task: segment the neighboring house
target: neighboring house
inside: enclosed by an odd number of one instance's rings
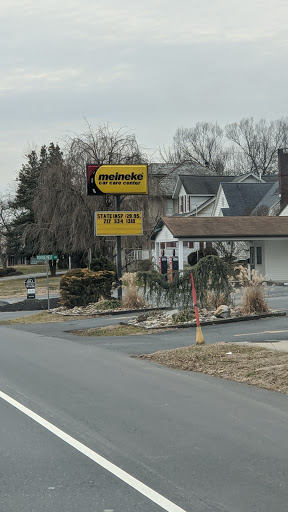
[[[156,258],[160,257],[162,240],[176,244],[179,261],[179,270],[183,269],[185,261],[185,242],[192,242],[196,244],[207,242],[232,241],[245,241],[249,244],[250,252],[250,269],[256,269],[268,280],[276,282],[288,282],[288,267],[287,263],[288,245],[288,217],[284,216],[249,216],[221,217],[177,217],[162,217],[156,225],[151,237],[155,244]]]
[[[225,181],[232,181],[236,176],[220,176],[212,175],[188,176],[179,175],[173,193],[172,198],[174,202],[174,214],[193,214],[201,216],[211,216],[214,201],[218,190],[221,183]]]
[[[162,214],[167,215],[173,215],[176,213],[175,204],[173,197],[173,193],[179,176],[185,175],[185,177],[189,176],[192,178],[200,176],[210,177],[215,176],[215,173],[211,171],[207,168],[197,163],[191,161],[178,164],[153,163],[149,165],[149,198],[152,203],[155,202],[159,203],[160,199],[163,201],[163,210]]]
[[[251,173],[239,176],[228,175],[217,175],[209,176],[205,175],[197,176],[188,176],[179,175],[173,192],[174,208],[174,214],[186,216],[214,216],[215,208],[215,202],[218,200],[221,189],[221,185],[227,183],[231,183],[235,184],[235,189],[239,183],[253,184],[257,184],[265,182],[261,178]],[[221,203],[226,204],[225,199],[221,197]],[[278,180],[275,175],[272,180]]]
[[[212,213],[212,217],[225,216],[239,216],[258,215],[269,215],[269,211],[276,207],[279,202],[279,189],[278,182],[274,183],[268,183],[262,182],[254,183],[244,182],[238,183],[233,182],[229,183],[221,183],[216,197]]]

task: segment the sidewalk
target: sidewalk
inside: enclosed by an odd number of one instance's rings
[[[274,341],[273,340],[269,341],[267,339],[267,342],[240,342],[241,345],[248,346],[261,347],[280,352],[288,352],[288,340]]]

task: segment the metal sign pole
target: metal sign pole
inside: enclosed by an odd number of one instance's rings
[[[49,265],[47,257],[46,260],[46,270],[47,286],[47,291],[48,307],[48,313],[50,310],[50,305],[49,288]]]
[[[121,302],[122,298],[122,273],[121,248],[121,236],[117,236],[116,238],[117,252],[117,268],[118,288],[118,298]],[[121,203],[120,199],[120,195],[116,195],[115,198],[116,207],[116,211],[120,211],[120,203]]]

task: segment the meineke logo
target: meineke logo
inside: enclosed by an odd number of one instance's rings
[[[111,181],[122,181],[120,182],[127,181],[141,181],[143,178],[143,173],[138,173],[138,174],[133,171],[132,170],[131,174],[119,174],[117,171],[116,174],[99,174],[99,181],[106,181],[104,182]]]

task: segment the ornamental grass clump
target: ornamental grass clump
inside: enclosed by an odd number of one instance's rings
[[[264,281],[264,277],[255,270],[255,269],[251,271],[251,278],[249,281],[248,270],[243,267],[239,268],[238,266],[239,274],[239,281],[241,285],[243,290],[243,294],[241,304],[241,310],[242,314],[246,315],[257,314],[261,314],[268,313],[269,309],[266,298],[266,284]]]
[[[122,278],[122,283],[124,291],[122,301],[122,307],[129,309],[138,309],[144,307],[146,304],[144,298],[140,295],[139,288],[137,282],[137,273],[125,273]]]

